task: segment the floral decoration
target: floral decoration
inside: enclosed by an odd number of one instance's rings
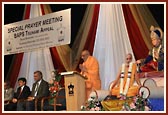
[[[84,111],[104,111],[103,106],[102,108],[101,102],[96,99],[96,97],[90,97],[86,102],[85,104],[81,106],[81,110]]]
[[[143,95],[138,95],[134,97],[132,97],[133,100],[129,105],[126,101],[123,105],[122,111],[150,111],[151,109],[150,103],[148,99],[149,98],[143,98]]]
[[[59,83],[62,77],[57,70],[55,70],[51,72],[51,75],[52,77],[49,82],[49,89],[51,96],[55,96],[56,95],[58,91],[61,87]]]

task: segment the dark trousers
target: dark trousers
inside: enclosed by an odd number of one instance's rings
[[[26,109],[26,101],[21,101],[23,102],[18,102],[17,105],[17,109],[15,110],[20,111],[25,111]]]
[[[17,104],[15,103],[10,103],[6,105],[4,105],[4,111],[16,111]]]
[[[34,111],[35,109],[35,101],[34,100],[32,101],[27,101],[26,104],[26,111]]]

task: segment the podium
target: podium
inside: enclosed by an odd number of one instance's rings
[[[65,86],[66,98],[66,105],[67,111],[80,111],[81,109],[81,104],[82,106],[85,102],[86,97],[85,86],[85,80],[88,79],[80,74],[81,73],[75,72],[62,72],[61,75],[64,75]]]

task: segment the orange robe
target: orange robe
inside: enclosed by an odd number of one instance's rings
[[[88,79],[86,81],[86,94],[87,96],[85,97],[88,97],[92,89],[98,90],[101,89],[101,82],[99,74],[99,65],[97,60],[93,56],[89,56],[85,62],[84,61],[82,65],[85,66],[86,70],[87,68],[87,72],[82,72],[82,75],[85,75]]]
[[[127,97],[134,96],[138,94],[139,86],[135,85],[134,86],[135,76],[136,69],[137,67],[135,63],[134,63],[132,67],[132,71],[131,75],[130,82],[127,94],[126,95]],[[118,98],[120,95],[120,80],[115,88],[114,86],[111,90],[111,94],[113,95],[116,95]],[[123,90],[123,92],[126,84],[126,83],[128,75],[128,69],[129,68],[125,67],[124,80],[123,85],[124,83],[123,87],[124,85]],[[119,77],[121,72],[120,70]]]

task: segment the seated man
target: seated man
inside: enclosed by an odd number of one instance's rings
[[[126,63],[123,63],[118,75],[116,79],[112,85],[110,93],[101,103],[103,107],[105,110],[116,111],[120,111],[122,108],[124,102],[127,101],[129,103],[132,101],[130,100],[126,100],[127,98],[125,97],[129,97],[136,96],[138,94],[139,88],[141,85],[141,84],[138,77],[137,78],[136,64],[132,62],[132,54],[128,53],[126,56]],[[136,81],[138,85],[134,85],[134,81]]]
[[[24,100],[27,99],[27,98],[30,94],[30,89],[26,84],[26,79],[24,78],[20,78],[19,77],[18,82],[19,87],[17,88],[17,92],[15,93],[13,98],[9,104],[8,103],[8,108],[11,108],[12,111],[17,111],[15,110],[20,111],[26,110],[25,109],[25,105],[24,107],[25,103],[24,105]]]
[[[28,98],[27,100],[26,111],[34,111],[35,109],[35,99],[41,99],[41,98],[49,96],[49,86],[48,81],[47,83],[44,79],[43,81],[43,76],[41,71],[35,71],[34,73],[34,77],[35,83],[33,85],[31,94]],[[36,109],[40,110],[41,106],[40,108],[41,102],[39,101],[37,105],[38,105],[38,108]]]
[[[138,65],[139,64],[141,64],[140,71],[143,72],[158,71],[163,71],[164,69],[164,51],[163,47],[161,43],[162,43],[162,39],[163,33],[161,29],[156,27],[151,26],[150,31],[151,29],[151,36],[150,36],[152,41],[153,47],[149,52],[149,53],[146,59],[143,59],[137,60]]]
[[[13,110],[14,109],[10,107],[12,106],[9,106],[9,104],[12,99],[14,95],[14,89],[10,87],[10,83],[7,81],[5,81],[4,84],[4,110],[7,111]]]
[[[25,101],[23,100],[27,99],[31,92],[30,89],[26,84],[27,81],[26,78],[19,78],[18,81],[19,88],[18,86],[17,90],[16,94],[15,94],[13,99],[12,100],[13,103],[17,105],[16,111],[17,110],[18,111],[22,111],[26,110]]]
[[[97,90],[101,89],[101,82],[99,74],[99,64],[96,58],[90,55],[89,51],[88,50],[84,50],[83,52],[82,50],[81,58],[82,58],[84,62],[81,64],[79,66],[82,75],[87,77],[88,79],[86,81],[86,98],[88,98],[89,94],[90,94],[92,89],[96,89]]]
[[[132,62],[132,54],[128,53],[126,56],[126,63],[123,63],[119,73],[111,88],[111,95],[113,95],[117,96],[117,98],[125,99],[125,97],[129,97],[134,96],[138,94],[138,90],[141,85],[140,81],[137,75],[137,70],[136,72],[137,67],[135,63]],[[138,85],[136,86],[134,86],[134,81],[136,81]]]

